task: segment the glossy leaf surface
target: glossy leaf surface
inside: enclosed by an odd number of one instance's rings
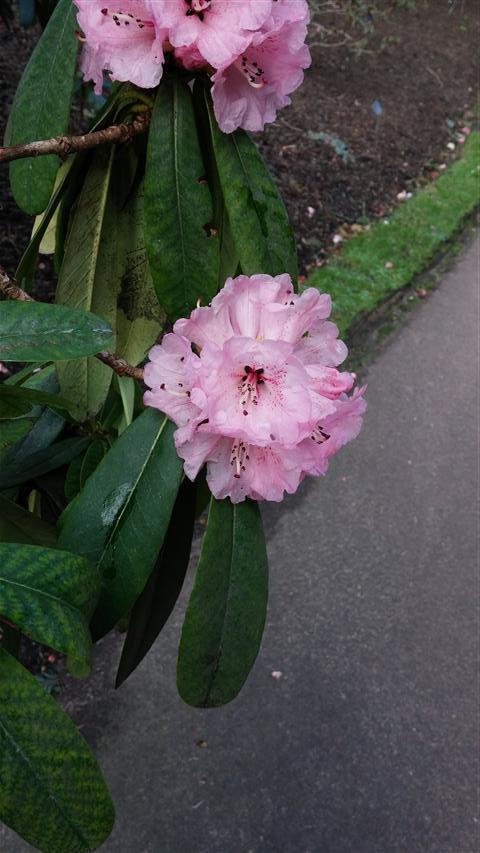
[[[69,358],[73,359],[93,353],[110,346],[112,342],[112,331],[106,322],[93,314],[74,308],[41,303],[15,302],[0,302],[0,359],[7,361],[49,361]]]
[[[177,79],[169,79],[162,83],[157,95],[150,128],[145,181],[145,240],[154,286],[160,303],[172,320],[188,315],[200,299],[207,304],[216,293],[219,262],[219,237],[211,231],[213,212],[211,195],[205,179],[205,169],[199,144],[190,89],[185,83]]]
[[[154,569],[147,582],[132,611],[117,673],[116,686],[120,686],[140,663],[151,647],[169,618],[181,591],[189,562],[195,515],[196,487],[186,478],[180,488],[162,549]]]
[[[178,691],[185,702],[197,707],[212,707],[222,705],[232,700],[239,692],[252,667],[259,650],[265,621],[268,592],[268,566],[264,536],[258,504],[248,501],[234,505],[229,500],[219,501],[212,498],[206,531],[193,589],[187,610],[181,636],[177,672]]]
[[[87,481],[83,490],[65,511],[59,522],[59,547],[82,555],[98,566],[103,576],[103,591],[92,624],[94,638],[105,635],[129,611],[142,591],[155,564],[167,529],[182,475],[182,464],[176,453],[172,438],[175,427],[157,411],[150,409],[142,413],[122,434]]]
[[[224,134],[219,129],[214,115],[209,93],[205,91],[206,107],[208,112],[215,159],[233,240],[242,271],[246,275],[265,273],[272,275],[288,272],[296,285],[297,267],[295,241],[286,210],[277,188],[256,146],[246,132],[239,130],[231,134]]]
[[[52,137],[66,133],[69,121],[78,47],[75,7],[71,0],[60,0],[25,69],[16,94],[10,117],[7,145],[16,145]],[[60,160],[55,154],[13,161],[10,166],[10,179],[13,194],[19,206],[29,214],[39,214],[48,206]]]

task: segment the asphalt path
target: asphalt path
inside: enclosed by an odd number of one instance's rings
[[[327,477],[307,483],[296,496],[264,509],[272,578],[268,622],[261,653],[240,697],[224,708],[199,712],[184,705],[175,692],[175,658],[182,613],[173,617],[146,660],[116,694],[111,687],[117,644],[109,640],[99,651],[100,675],[72,704],[73,714],[94,746],[116,801],[118,823],[101,853],[479,853],[476,797],[479,774],[478,747],[478,501],[478,287],[480,242],[477,238],[374,362],[368,373],[368,410],[362,435],[333,460]],[[30,848],[0,830],[1,853],[21,853]]]

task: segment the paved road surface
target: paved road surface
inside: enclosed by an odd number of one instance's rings
[[[115,696],[110,688],[95,704],[86,693],[76,713],[94,744],[117,803],[117,827],[101,853],[475,853],[479,850],[474,791],[479,769],[475,751],[478,732],[477,701],[476,523],[478,371],[474,358],[478,323],[474,292],[478,292],[478,239],[377,360],[369,372],[368,415],[362,436],[334,460],[328,478],[310,483],[281,507],[266,508],[271,568],[271,595],[268,624],[261,655],[239,699],[223,709],[202,712],[187,708],[175,694],[174,673],[179,617],[170,624],[141,668]],[[2,853],[20,853],[28,848],[5,834]]]

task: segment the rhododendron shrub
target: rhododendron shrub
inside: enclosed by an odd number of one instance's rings
[[[120,625],[127,629],[115,684],[121,685],[147,653],[176,605],[189,563],[195,518],[208,511],[201,552],[179,642],[177,682],[181,697],[196,708],[220,706],[237,696],[258,654],[266,613],[269,571],[259,506],[300,490],[304,479],[326,474],[331,457],[359,433],[366,403],[352,373],[341,367],[348,353],[330,316],[330,297],[309,287],[298,293],[295,242],[282,199],[248,131],[260,131],[289,101],[311,59],[305,41],[309,10],[303,0],[59,0],[18,86],[0,159],[10,161],[11,189],[20,207],[38,218],[16,271],[0,269],[0,730],[5,733],[0,760],[0,817],[35,847],[48,853],[77,853],[98,848],[112,828],[113,806],[99,767],[71,721],[18,660],[22,634],[46,647],[48,662],[61,654],[74,677],[89,675],[93,643]],[[54,305],[34,300],[38,254],[51,254],[57,281]],[[83,121],[82,135],[68,136],[72,99],[79,86],[83,97],[75,102],[75,128]]]

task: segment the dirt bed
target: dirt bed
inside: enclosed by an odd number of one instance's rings
[[[472,119],[478,81],[478,44],[480,40],[480,11],[477,0],[418,0],[415,11],[398,9],[380,23],[366,50],[357,57],[344,47],[313,49],[313,64],[291,107],[281,112],[277,121],[257,139],[280,185],[297,237],[302,273],[323,262],[339,229],[383,214],[394,202],[399,191],[412,189],[452,155],[446,144],[457,141],[458,128]],[[38,37],[38,30],[15,27],[8,31],[0,22],[0,121],[4,123],[19,78]],[[0,264],[12,273],[29,238],[32,220],[19,212],[9,194],[7,168],[0,169]],[[38,285],[51,276],[49,266],[40,269]]]

